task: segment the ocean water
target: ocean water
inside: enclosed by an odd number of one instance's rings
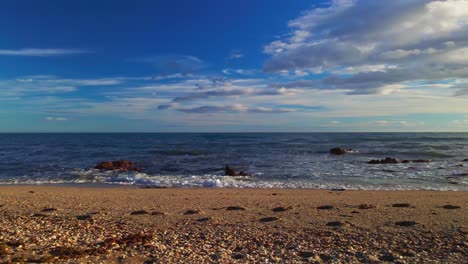
[[[468,190],[468,162],[463,162],[468,156],[468,133],[178,133],[174,134],[156,133],[135,133],[113,134],[0,134],[0,184],[103,184],[172,187],[297,188],[323,188],[411,190],[415,189],[436,190]],[[143,172],[104,172],[92,168],[99,162],[120,159],[135,161]],[[391,157],[399,159],[432,159],[431,163],[383,164],[375,165],[366,164],[371,159],[380,158]],[[234,177],[224,176],[224,167],[227,163],[239,170],[247,171],[252,175],[247,177]],[[340,156],[329,155],[329,149],[336,146],[351,148],[356,151]]]

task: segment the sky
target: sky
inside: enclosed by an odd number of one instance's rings
[[[4,0],[0,9],[0,132],[359,132],[441,132],[468,132],[468,0],[394,0],[390,1],[358,0],[307,1],[253,0],[249,1],[189,0],[156,1],[26,0]]]

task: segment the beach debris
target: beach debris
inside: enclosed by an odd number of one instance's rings
[[[133,215],[148,215],[149,213],[147,211],[143,210],[136,210],[138,211],[134,211],[129,214]]]
[[[263,217],[265,218],[261,218],[259,221],[263,223],[276,221],[280,219],[277,217]]]
[[[56,208],[45,208],[41,211],[44,212],[51,212],[56,211]]]
[[[133,166],[136,163],[126,160],[118,160],[114,161],[109,161],[101,162],[93,168],[101,170],[120,171],[134,171],[139,172],[142,170],[138,167]]]
[[[344,155],[346,152],[346,150],[342,148],[338,147],[336,147],[329,150],[329,152],[330,154],[335,155]]]
[[[395,225],[405,227],[413,226],[417,224],[417,222],[413,221],[399,221],[395,222]]]
[[[238,206],[230,206],[226,207],[227,212],[228,211],[232,211],[241,210],[243,211],[247,209],[246,208]]]
[[[237,172],[234,168],[229,165],[226,165],[225,170],[225,175],[228,176],[249,176],[251,175],[247,172],[243,171],[240,171],[238,174]]]
[[[407,208],[411,206],[410,204],[406,203],[396,203],[391,205],[393,206],[391,207],[403,208]]]
[[[320,210],[329,210],[334,208],[334,206],[330,205],[325,205],[321,206],[318,206],[317,209]]]
[[[326,225],[326,226],[335,227],[339,227],[343,226],[343,223],[339,221],[331,221],[332,222],[328,222]]]
[[[366,163],[371,164],[394,164],[398,163],[398,160],[394,158],[386,157],[388,158],[382,159],[375,159],[371,160],[368,162]]]
[[[358,206],[358,210],[359,209],[363,210],[376,208],[376,206],[369,204],[361,204]]]
[[[201,212],[201,210],[193,209],[189,209],[188,211],[187,209],[184,213],[184,215],[200,214]]]
[[[442,208],[450,210],[456,209],[460,209],[461,208],[460,206],[452,205],[445,205],[443,206],[442,207]]]
[[[281,207],[276,207],[271,210],[274,212],[284,212],[292,209],[292,207],[285,207],[279,206]]]

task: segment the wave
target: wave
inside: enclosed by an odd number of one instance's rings
[[[185,187],[224,188],[282,188],[305,189],[336,189],[359,190],[437,190],[468,191],[468,185],[462,182],[457,185],[448,185],[444,184],[432,185],[410,184],[354,184],[342,182],[334,182],[327,183],[308,180],[262,180],[256,177],[234,177],[208,174],[204,175],[179,176],[175,175],[152,175],[143,173],[129,172],[103,172],[93,169],[87,170],[78,170],[74,171],[75,177],[59,178],[37,178],[33,179],[29,178],[0,179],[0,184],[14,184],[18,185],[25,184],[43,185],[52,184],[98,184],[113,185],[166,187],[185,188]]]

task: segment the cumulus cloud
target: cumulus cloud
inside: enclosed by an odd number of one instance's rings
[[[371,0],[334,0],[329,7],[312,9],[304,13],[299,17],[289,22],[290,34],[265,46],[264,52],[270,55],[270,59],[264,64],[264,71],[278,73],[300,71],[326,73],[323,79],[310,81],[309,88],[322,89],[351,89],[353,94],[377,93],[381,87],[408,81],[425,80],[440,80],[452,78],[468,78],[468,0],[446,0],[442,1],[416,0],[377,1]]]
[[[87,53],[90,51],[78,49],[45,49],[31,48],[27,48],[25,49],[0,49],[0,56],[24,56],[43,57],[54,56],[73,55]]]

